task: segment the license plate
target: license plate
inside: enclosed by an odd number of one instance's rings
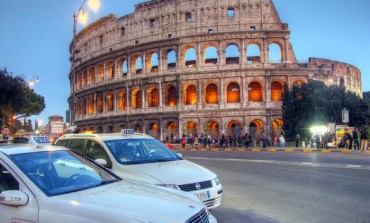
[[[210,198],[210,194],[208,190],[207,192],[197,193],[196,194],[200,200],[206,200]]]

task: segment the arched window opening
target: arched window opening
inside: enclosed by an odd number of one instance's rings
[[[113,133],[114,131],[114,127],[110,125],[107,127],[106,133]]]
[[[83,86],[86,87],[87,86],[88,78],[87,72],[86,70],[83,74]]]
[[[228,126],[226,132],[227,135],[232,136],[236,136],[236,137],[242,134],[243,129],[241,124],[240,122],[236,120],[233,120],[229,122],[227,126]]]
[[[239,49],[237,45],[235,44],[230,44],[226,49],[226,64],[239,64]]]
[[[239,84],[235,83],[230,83],[227,87],[227,96],[226,94],[227,99],[227,103],[239,103],[240,101],[240,89]]]
[[[106,107],[107,111],[113,111],[114,109],[114,97],[113,93],[108,93],[106,97]]]
[[[88,105],[88,112],[90,115],[94,114],[94,97],[95,96],[91,95],[88,100],[89,100]]]
[[[178,139],[177,137],[178,133],[177,124],[174,122],[169,122],[166,127],[164,135],[166,143],[167,142],[176,143]]]
[[[159,96],[158,89],[153,87],[153,88],[148,89],[147,95],[147,99],[148,107],[158,107],[159,105]]]
[[[167,102],[167,106],[176,106],[177,104],[177,91],[175,87],[173,86],[171,86],[168,90]]]
[[[176,68],[177,59],[175,58],[177,57],[176,52],[175,50],[169,50],[167,56],[167,68],[170,69]]]
[[[87,111],[87,106],[86,99],[83,99],[82,104],[82,115],[86,115]]]
[[[91,70],[89,72],[90,78],[90,83],[93,84],[96,82],[95,77],[95,67],[93,67],[89,69]]]
[[[272,82],[271,87],[271,100],[274,101],[280,101],[282,100],[283,92],[283,87],[281,83],[277,81],[273,81],[275,82]]]
[[[104,80],[104,65],[100,64],[98,67],[98,73],[99,81],[100,81]]]
[[[249,128],[249,132],[252,138],[256,140],[257,144],[261,139],[261,137],[264,127],[263,122],[260,120],[254,120],[250,123]]]
[[[247,63],[250,64],[261,63],[261,55],[259,46],[256,44],[249,44],[247,48]]]
[[[197,59],[196,54],[196,50],[193,48],[191,48],[187,50],[185,54],[185,66],[188,67],[196,67],[196,61]]]
[[[270,63],[281,63],[282,61],[282,53],[281,49],[279,45],[275,43],[273,43],[269,45],[269,59]]]
[[[77,75],[77,81],[76,79],[77,83],[78,89],[82,88],[82,74],[80,73],[78,74]]]
[[[185,104],[188,105],[195,105],[197,103],[197,99],[196,88],[194,85],[191,85],[186,88],[186,94],[185,92],[186,97]]]
[[[120,93],[119,91],[118,98],[118,109],[121,110],[125,110],[127,105],[126,98],[126,93],[122,91]]]
[[[135,132],[140,133],[142,133],[142,129],[140,125],[139,124],[135,124],[133,128]]]
[[[206,135],[210,135],[213,138],[217,138],[219,135],[219,124],[217,122],[213,121],[209,121],[205,126],[205,129],[204,130]]]
[[[204,63],[207,64],[216,64],[218,63],[217,52],[217,48],[212,46],[210,47],[208,47],[205,51],[205,59]]]
[[[253,82],[249,84],[248,89],[249,90],[248,97],[250,102],[262,102],[262,90],[261,85],[257,82]]]
[[[149,62],[148,67],[150,69],[147,69],[151,71],[149,72],[158,72],[158,63],[159,65],[158,59],[158,55],[157,53],[153,53],[150,58],[150,62],[149,60],[148,64]]]
[[[187,132],[190,137],[190,133],[193,137],[194,136],[198,134],[198,125],[194,122],[188,122],[187,127],[186,125],[187,129]]]
[[[103,127],[99,126],[97,129],[97,133],[100,134],[98,133],[103,133],[104,132]]]
[[[272,134],[273,138],[278,137],[279,137],[282,131],[283,123],[284,122],[280,119],[277,119],[273,121],[272,124]]]
[[[208,86],[207,84],[206,91],[206,103],[209,104],[217,104],[218,102],[218,88],[216,84],[209,84]]]
[[[160,137],[160,130],[159,125],[155,123],[153,123],[149,124],[149,125],[147,134],[153,137],[154,138],[159,139]]]
[[[135,62],[136,74],[142,74],[142,69],[143,65],[142,58],[140,57],[138,57]]]
[[[124,77],[127,76],[128,70],[128,64],[127,60],[124,60],[123,64],[122,65],[122,74]]]
[[[109,80],[114,78],[115,68],[114,64],[113,62],[109,62],[108,65],[107,79]]]
[[[137,109],[142,108],[142,94],[141,90],[137,89],[135,89],[132,93],[132,107],[133,109]]]
[[[103,111],[103,97],[102,95],[98,95],[97,98],[96,105],[97,111],[98,113],[102,113]]]

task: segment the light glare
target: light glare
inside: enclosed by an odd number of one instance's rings
[[[87,4],[88,4],[88,7],[95,12],[97,11],[100,6],[100,2],[97,0],[89,0]]]

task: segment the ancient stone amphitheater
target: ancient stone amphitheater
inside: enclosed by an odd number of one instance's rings
[[[283,123],[281,109],[284,82],[290,87],[312,80],[320,80],[329,85],[343,84],[350,90],[361,95],[361,71],[352,65],[327,59],[310,58],[304,62],[297,61],[290,40],[290,32],[288,24],[281,22],[272,0],[153,0],[136,5],[134,13],[121,17],[111,14],[93,23],[78,33],[70,46],[72,70],[69,75],[71,86],[71,93],[69,100],[71,110],[75,111],[75,122],[80,129],[98,132],[116,132],[123,128],[131,128],[151,135],[161,140],[191,134],[202,133],[216,137],[222,133],[237,135],[247,132],[257,139],[263,131],[270,137],[279,134]]]

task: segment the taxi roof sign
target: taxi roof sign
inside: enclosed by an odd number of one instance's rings
[[[135,131],[132,129],[122,129],[121,132],[122,134],[127,135],[131,135],[135,134]]]

